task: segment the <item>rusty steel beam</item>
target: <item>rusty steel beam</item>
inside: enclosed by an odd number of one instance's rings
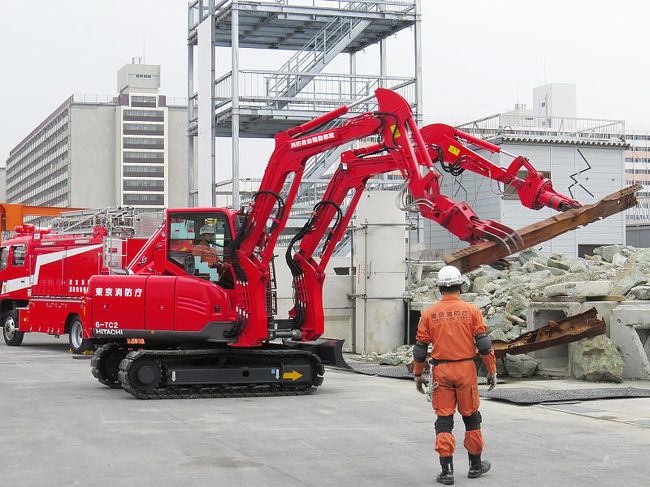
[[[636,184],[623,189],[603,198],[599,202],[563,212],[546,219],[523,228],[517,232],[522,239],[523,244],[511,252],[503,246],[493,242],[482,242],[443,256],[446,264],[456,266],[463,273],[473,270],[484,264],[494,263],[513,253],[517,252],[549,240],[566,232],[618,213],[636,205],[637,201],[634,193],[642,189],[642,185]]]
[[[597,318],[597,310],[593,308],[583,313],[565,318],[557,322],[549,320],[549,324],[533,331],[527,332],[512,340],[508,341],[494,340],[492,346],[496,357],[501,358],[507,354],[516,355],[576,341],[586,337],[591,337],[604,334],[606,330],[605,322]]]

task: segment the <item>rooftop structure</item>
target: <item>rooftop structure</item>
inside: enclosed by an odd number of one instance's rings
[[[196,162],[212,169],[211,203],[215,204],[217,180],[221,191],[231,193],[231,203],[235,208],[240,204],[239,173],[239,137],[269,138],[282,131],[305,122],[343,105],[349,105],[372,94],[377,87],[393,88],[409,100],[420,118],[421,92],[421,61],[419,0],[315,0],[307,2],[298,0],[260,1],[246,0],[196,0],[189,3],[188,20],[188,65],[189,127],[190,139],[198,138],[198,154],[193,154],[193,143],[188,144],[190,165]],[[412,76],[392,77],[387,74],[386,37],[414,25],[414,67]],[[242,48],[295,51],[293,55],[276,70],[243,69],[240,65],[240,52]],[[379,74],[359,74],[356,68],[356,56],[359,51],[375,44],[379,45]],[[324,155],[310,160],[304,174],[306,180],[319,179],[338,158],[338,153]],[[232,166],[230,170],[215,160],[215,137],[231,137]],[[217,47],[231,48],[230,69],[217,75],[214,54]],[[349,71],[344,73],[324,73],[325,68],[338,56],[344,54],[349,57]],[[349,116],[373,110],[375,105],[373,100],[360,104],[350,111]],[[198,202],[196,186],[191,182],[190,201]],[[298,201],[313,187],[313,183],[307,183],[298,196]]]

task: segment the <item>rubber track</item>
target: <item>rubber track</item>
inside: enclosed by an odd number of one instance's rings
[[[120,385],[112,382],[101,373],[98,366],[103,354],[109,349],[115,345],[113,343],[109,343],[101,346],[95,353],[91,360],[92,374],[99,382],[111,388],[120,388]]]
[[[211,398],[261,397],[307,395],[313,393],[323,381],[324,367],[318,356],[306,351],[281,349],[275,350],[209,350],[142,350],[130,352],[120,364],[120,370],[118,375],[122,388],[139,399],[178,399]],[[282,363],[283,359],[294,359],[302,357],[312,363],[315,373],[312,378],[312,382],[299,387],[281,386],[277,383],[236,385],[227,384],[198,386],[169,386],[156,389],[150,392],[138,390],[130,384],[128,377],[130,369],[138,358],[142,357],[159,358],[180,358],[184,357],[193,358],[205,358],[212,355],[216,358],[225,355],[235,358],[250,358],[250,365],[264,364],[265,359],[271,358]],[[167,375],[162,371],[163,379]]]

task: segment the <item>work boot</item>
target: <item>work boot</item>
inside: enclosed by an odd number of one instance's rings
[[[447,485],[454,485],[453,468],[453,456],[448,456],[446,457],[440,457],[440,462],[442,469],[441,473],[436,478],[437,482]]]
[[[491,467],[491,463],[488,461],[481,461],[481,453],[478,454],[469,454],[469,467],[468,478],[478,478],[483,474],[489,471]]]

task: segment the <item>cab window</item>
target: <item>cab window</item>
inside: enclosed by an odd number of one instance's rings
[[[5,247],[1,247],[0,250],[0,271],[5,269],[6,268],[8,264],[9,248]]]
[[[168,241],[168,259],[176,265],[182,268],[189,274],[217,283],[223,278],[224,268],[223,263],[230,261],[227,249],[232,240],[229,222],[227,215],[221,212],[202,212],[192,213],[184,212],[169,215]]]
[[[22,245],[12,247],[13,251],[12,252],[12,266],[23,266],[25,258],[25,247],[26,246]]]

